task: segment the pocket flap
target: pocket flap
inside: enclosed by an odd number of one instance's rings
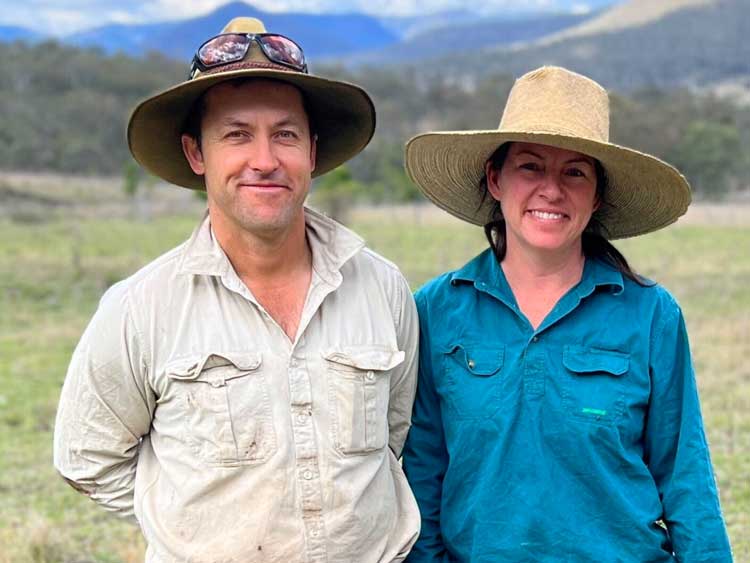
[[[468,371],[475,375],[482,376],[490,376],[496,373],[502,369],[504,362],[504,346],[489,346],[477,344],[458,343],[448,348],[447,352]]]
[[[247,372],[257,369],[262,364],[262,353],[255,351],[232,351],[228,352],[214,352],[202,354],[196,354],[173,359],[168,362],[165,368],[167,376],[173,379],[186,380],[197,380],[201,374],[206,374],[215,368],[230,367],[241,373],[237,373],[235,377],[242,375]],[[224,374],[223,379],[231,379]],[[222,373],[226,370],[216,370]]]
[[[323,354],[324,359],[336,364],[367,371],[385,371],[390,370],[401,364],[405,358],[405,352],[385,347],[369,346],[352,346],[340,346],[326,350]]]
[[[629,354],[613,351],[594,348],[588,348],[579,346],[567,345],[563,351],[563,364],[567,369],[580,375],[588,375],[603,372],[615,376],[620,376],[626,373],[629,368]]]

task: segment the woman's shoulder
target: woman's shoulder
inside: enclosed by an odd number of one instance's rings
[[[479,278],[487,276],[487,271],[491,266],[490,261],[494,260],[491,249],[487,249],[470,260],[460,268],[443,273],[427,281],[415,294],[416,301],[425,305],[433,302],[455,298],[454,289],[464,283],[472,283]]]
[[[639,309],[649,309],[656,316],[681,314],[681,310],[678,302],[674,295],[662,284],[646,276],[638,275],[639,283],[623,274],[622,279],[622,295],[626,303]]]

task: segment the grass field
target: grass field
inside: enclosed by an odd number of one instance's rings
[[[142,562],[144,545],[137,530],[109,516],[64,484],[51,467],[51,444],[56,405],[69,357],[103,290],[184,239],[194,227],[198,213],[177,217],[160,217],[144,223],[121,219],[66,219],[63,213],[55,220],[31,224],[0,220],[0,421],[0,562]],[[750,217],[745,221],[690,220],[664,231],[618,244],[637,269],[667,286],[681,302],[687,318],[697,369],[705,419],[724,510],[737,562],[750,562],[750,362]],[[480,230],[431,212],[412,210],[357,212],[351,225],[367,239],[371,247],[400,265],[415,288],[439,272],[459,266],[485,245]]]

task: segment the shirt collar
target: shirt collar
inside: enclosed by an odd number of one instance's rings
[[[454,273],[450,279],[453,286],[462,283],[471,283],[478,288],[492,287],[503,292],[510,291],[502,269],[496,259],[492,250],[487,249]],[[598,259],[587,258],[585,262],[582,277],[575,290],[582,299],[600,288],[607,289],[616,296],[623,291],[624,285],[623,276],[621,272]]]
[[[336,284],[341,280],[339,271],[344,264],[365,246],[364,240],[349,229],[316,211],[305,207],[306,236],[312,251],[313,268],[319,276],[329,283]],[[183,251],[179,272],[186,274],[217,276],[223,276],[233,267],[217,240],[212,229],[207,211],[203,219],[186,243]]]

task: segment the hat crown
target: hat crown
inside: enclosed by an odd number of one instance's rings
[[[510,92],[500,123],[499,130],[509,132],[549,133],[582,138],[607,143],[609,139],[609,99],[606,91],[593,80],[560,67],[546,66],[530,72],[517,79]]]
[[[236,17],[229,21],[222,30],[221,33],[265,33],[266,31],[263,22],[256,18],[248,17]]]
[[[262,21],[256,18],[248,17],[237,17],[230,20],[221,31],[220,34],[236,33],[243,34],[257,34],[266,33],[266,28]],[[256,45],[252,43],[242,61],[249,62],[253,61],[265,64],[273,64],[261,49]],[[196,68],[193,78],[197,78],[205,74]]]

